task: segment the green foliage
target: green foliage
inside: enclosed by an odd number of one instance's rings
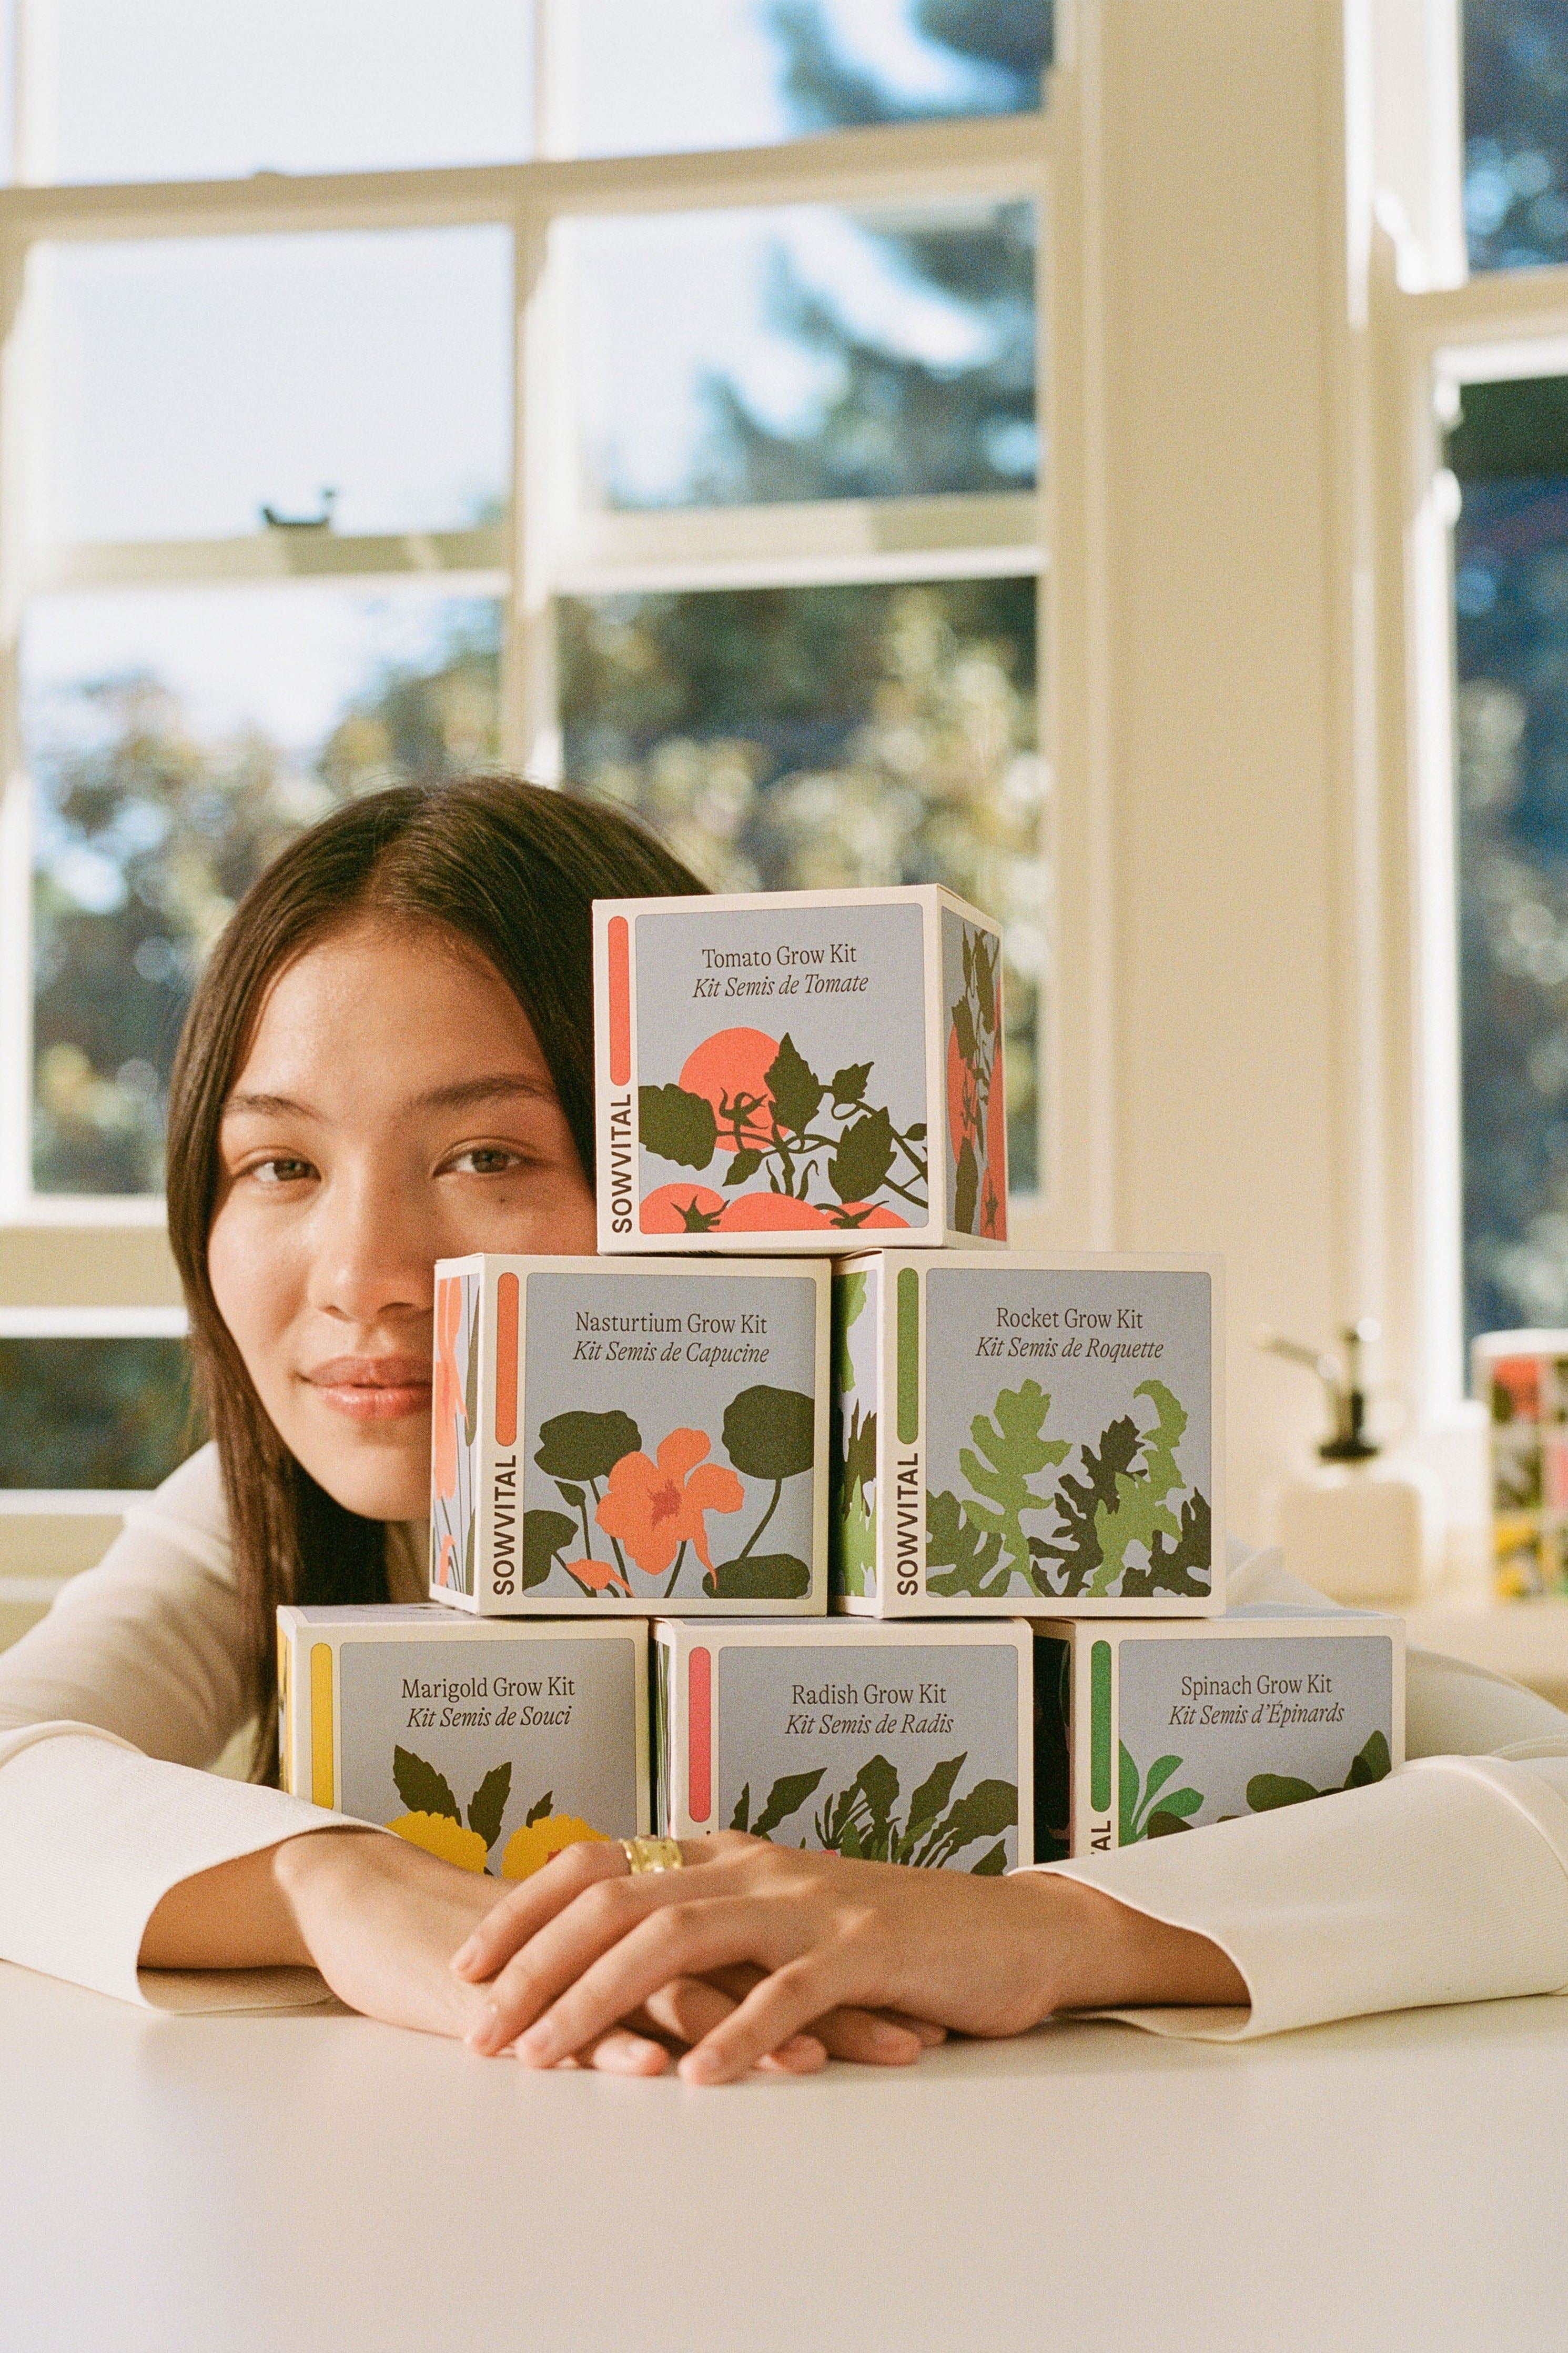
[[[1212,1588],[1212,1516],[1208,1500],[1194,1489],[1184,1496],[1178,1516],[1168,1499],[1186,1484],[1175,1453],[1188,1425],[1185,1410],[1165,1385],[1151,1377],[1133,1393],[1151,1401],[1156,1413],[1153,1428],[1142,1430],[1130,1416],[1117,1417],[1102,1432],[1099,1448],[1082,1448],[1083,1474],[1067,1472],[1059,1482],[1057,1523],[1046,1537],[1030,1539],[1047,1591],[1058,1596],[1153,1598],[1167,1594],[1203,1595]],[[1147,1556],[1141,1567],[1133,1549],[1140,1546]]]
[[[512,1775],[512,1763],[509,1758],[487,1774],[472,1796],[468,1810],[468,1826],[483,1839],[487,1849],[492,1847],[500,1834],[503,1816],[510,1798]]]
[[[1388,1740],[1380,1729],[1374,1729],[1352,1760],[1343,1783],[1319,1788],[1298,1778],[1264,1773],[1251,1777],[1247,1785],[1247,1799],[1249,1810],[1255,1812],[1275,1810],[1340,1791],[1367,1787],[1387,1777],[1392,1768]]]
[[[718,1129],[713,1106],[708,1099],[673,1083],[657,1086],[644,1085],[638,1089],[638,1134],[641,1146],[658,1156],[698,1169],[707,1168],[717,1147]]]
[[[869,1201],[887,1180],[893,1168],[898,1143],[888,1110],[879,1108],[865,1113],[843,1134],[827,1165],[827,1181],[841,1202]]]
[[[523,1513],[520,1576],[520,1588],[526,1592],[547,1581],[557,1560],[572,1543],[577,1532],[575,1523],[564,1514],[547,1509],[533,1509]],[[582,1490],[574,1491],[580,1500]]]
[[[994,1839],[1017,1822],[1017,1793],[1015,1785],[997,1779],[983,1779],[964,1797],[949,1803],[967,1753],[939,1764],[911,1796],[904,1822],[896,1814],[901,1788],[896,1767],[879,1752],[867,1760],[845,1789],[828,1797],[813,1822],[817,1846],[847,1857],[931,1868],[946,1867],[967,1847],[984,1838]],[[766,1836],[805,1803],[824,1776],[821,1772],[779,1778],[752,1831]],[[1005,1841],[971,1869],[990,1876],[1005,1866]],[[746,1829],[742,1814],[751,1803],[748,1784],[730,1827]]]
[[[459,1824],[461,1818],[457,1799],[443,1776],[420,1757],[399,1746],[394,1746],[394,1780],[406,1810],[444,1816]]]
[[[1196,1490],[1184,1497],[1181,1505],[1177,1543],[1168,1547],[1163,1531],[1157,1529],[1149,1549],[1147,1568],[1141,1570],[1131,1561],[1125,1565],[1119,1590],[1121,1598],[1152,1598],[1163,1595],[1204,1596],[1212,1587],[1212,1512],[1207,1499]]]
[[[1137,1842],[1149,1835],[1161,1835],[1173,1823],[1198,1811],[1204,1803],[1203,1794],[1188,1785],[1161,1796],[1170,1779],[1181,1767],[1183,1760],[1175,1754],[1157,1758],[1150,1767],[1146,1779],[1141,1782],[1138,1766],[1124,1743],[1119,1742],[1118,1799],[1119,1802],[1119,1846]],[[1154,1832],[1149,1819],[1158,1798],[1160,1813],[1169,1819]]]
[[[1037,1862],[1066,1860],[1071,1851],[1071,1652],[1068,1641],[1037,1630],[1033,1644],[1035,1835]]]
[[[1188,1416],[1179,1401],[1164,1384],[1152,1377],[1138,1385],[1134,1398],[1147,1397],[1155,1407],[1156,1428],[1142,1434],[1142,1467],[1135,1475],[1131,1470],[1118,1475],[1115,1509],[1101,1506],[1097,1515],[1097,1531],[1102,1557],[1087,1588],[1090,1595],[1100,1599],[1111,1593],[1124,1571],[1129,1546],[1139,1544],[1151,1552],[1157,1535],[1180,1536],[1180,1524],[1164,1499],[1186,1483],[1175,1459],[1175,1449],[1186,1430]]]
[[[750,1784],[743,1787],[730,1825],[731,1829],[744,1831],[760,1838],[768,1838],[788,1815],[797,1810],[815,1792],[824,1776],[825,1767],[803,1773],[780,1777],[775,1782],[764,1806],[754,1823],[749,1820]]]
[[[1058,1521],[1049,1539],[1032,1538],[1030,1549],[1037,1563],[1058,1563],[1059,1574],[1046,1571],[1047,1590],[1058,1596],[1084,1593],[1102,1560],[1099,1526],[1101,1511],[1115,1508],[1118,1477],[1136,1460],[1141,1436],[1131,1417],[1119,1417],[1103,1430],[1098,1451],[1086,1444],[1081,1451],[1087,1478],[1066,1472],[1058,1485]]]
[[[1003,1538],[1000,1533],[976,1525],[951,1491],[927,1492],[927,1542],[928,1589],[947,1598],[962,1594],[992,1596],[1006,1592],[1012,1581],[1013,1564],[1001,1561]]]
[[[545,1419],[540,1426],[541,1443],[533,1458],[539,1468],[554,1480],[592,1481],[607,1477],[614,1466],[627,1454],[642,1451],[642,1438],[637,1423],[624,1412],[616,1409],[602,1412],[574,1410]]]
[[[949,1008],[952,1037],[961,1067],[962,1134],[958,1142],[954,1176],[953,1220],[960,1231],[974,1232],[979,1204],[982,1165],[987,1134],[987,1113],[998,1048],[998,959],[988,934],[964,925],[962,930],[963,992]]]
[[[532,1827],[540,1820],[548,1818],[552,1812],[553,1804],[553,1790],[547,1790],[526,1813],[524,1827]]]
[[[863,1101],[872,1065],[868,1061],[855,1065],[844,1066],[833,1075],[828,1091],[835,1113],[841,1113],[859,1105]]]
[[[805,1135],[826,1090],[799,1052],[787,1031],[782,1037],[775,1058],[766,1072],[764,1082],[773,1101],[774,1121],[780,1128]]]
[[[960,1449],[959,1465],[974,1493],[963,1503],[963,1514],[973,1525],[998,1538],[1010,1577],[1016,1571],[1035,1588],[1030,1544],[1020,1515],[1053,1509],[1054,1493],[1038,1491],[1031,1482],[1040,1472],[1059,1465],[1069,1452],[1069,1441],[1047,1439],[1042,1435],[1052,1400],[1037,1381],[1027,1380],[1017,1390],[1003,1389],[997,1396],[992,1416],[976,1415],[970,1424],[973,1448]]]
[[[970,1140],[964,1137],[958,1155],[954,1183],[953,1222],[959,1232],[974,1232],[979,1187],[979,1164]]]
[[[833,1288],[834,1479],[829,1526],[830,1585],[834,1592],[860,1598],[875,1589],[877,1426],[876,1410],[863,1416],[857,1401],[846,1424],[845,1403],[858,1388],[848,1334],[866,1310],[869,1282],[863,1271],[835,1277]]]
[[[710,1599],[800,1599],[810,1591],[811,1575],[807,1562],[786,1553],[744,1556],[715,1565],[702,1578],[702,1591]]]
[[[815,1411],[813,1400],[804,1393],[758,1384],[737,1394],[724,1409],[721,1438],[732,1465],[743,1475],[781,1482],[810,1470],[815,1457]]]
[[[852,1482],[843,1489],[830,1524],[830,1583],[834,1592],[861,1598],[875,1591],[876,1567],[876,1509],[869,1479],[856,1469]],[[869,1439],[874,1456],[876,1416],[872,1415],[858,1437]]]
[[[848,1331],[864,1313],[868,1299],[868,1276],[863,1272],[853,1272],[835,1279],[833,1286],[833,1377],[836,1395],[842,1398],[853,1393],[857,1386],[854,1366],[848,1342]]]

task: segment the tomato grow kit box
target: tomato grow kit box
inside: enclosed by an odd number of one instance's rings
[[[569,1617],[607,1612],[822,1615],[826,1594],[828,1271],[826,1261],[695,1261],[480,1255],[437,1264],[431,1542],[431,1598],[479,1615]]]
[[[594,909],[599,1242],[604,1252],[833,1251],[866,1230],[900,1229],[910,1243],[1002,1242],[1007,1230],[1000,933],[993,922],[943,889],[933,886],[599,902]]]
[[[1031,1643],[1028,1629],[1018,1621],[893,1627],[837,1620],[813,1624],[655,1622],[653,1657],[656,1826],[664,1833],[685,1838],[727,1828],[867,1859],[994,1874],[1031,1858],[1033,1849]]]
[[[1345,1611],[1321,1614],[1258,1608],[1205,1622],[1051,1621],[1036,1623],[1036,1859],[1047,1861],[1100,1852],[1377,1781],[1404,1760],[1405,1648],[1403,1619]]]
[[[833,1606],[855,1615],[898,1617],[1040,1613],[1169,1617],[1215,1615],[1223,1606],[1221,1270],[1216,1261],[1179,1258],[906,1252],[893,1249],[842,1260],[835,1270]]]
[[[295,1794],[390,1830],[448,1861],[507,1878],[523,1878],[574,1841],[638,1835],[648,1821],[647,1625],[641,1619],[570,1623],[476,1622],[433,1604],[280,1608],[278,1616],[281,1783]]]

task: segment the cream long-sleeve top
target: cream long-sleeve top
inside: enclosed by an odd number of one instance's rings
[[[137,1967],[144,1926],[163,1894],[192,1874],[344,1819],[282,1793],[207,1772],[247,1715],[246,1664],[216,1451],[205,1448],[127,1514],[123,1531],[98,1567],[73,1578],[46,1618],[0,1658],[0,1957],[129,2000],[177,2010],[285,2006],[321,1999],[322,1982],[310,1971],[154,1973]],[[1229,1955],[1248,1988],[1251,2008],[1117,2011],[1151,2031],[1233,2040],[1372,2011],[1568,1989],[1568,1716],[1518,1685],[1419,1651],[1409,1660],[1406,1766],[1373,1786],[1048,1869],[1092,1883],[1135,1909],[1207,1936]],[[1263,1552],[1232,1568],[1232,1602],[1322,1603]],[[421,1597],[423,1548],[399,1528],[388,1548],[393,1599]]]

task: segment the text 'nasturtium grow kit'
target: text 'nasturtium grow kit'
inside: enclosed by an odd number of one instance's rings
[[[1215,1615],[1223,1608],[1222,1305],[1219,1261],[1182,1258],[907,1253],[891,1249],[840,1261],[835,1271],[833,1605],[854,1615],[895,1617],[1047,1613],[1164,1618]]]
[[[822,1615],[826,1595],[829,1278],[826,1261],[752,1260],[743,1263],[483,1255],[437,1263],[430,1588],[432,1598],[479,1615],[562,1617],[620,1612]]]
[[[1405,1759],[1405,1652],[1403,1620],[1347,1611],[1323,1615],[1258,1609],[1211,1621],[1152,1625],[1105,1620],[1036,1624],[1035,1787],[1037,1860],[1080,1856],[1276,1809],[1380,1780]]]
[[[572,1842],[639,1835],[648,1825],[647,1624],[640,1619],[574,1623],[478,1623],[433,1604],[280,1608],[278,1614],[281,1783],[294,1794],[393,1831],[451,1862],[509,1879],[525,1878]]]
[[[1004,1242],[1007,1229],[1000,932],[990,920],[938,885],[906,888],[599,902],[594,910],[599,1248],[605,1252],[823,1251],[851,1246],[855,1233],[894,1229],[916,1244]]]
[[[653,1651],[656,1828],[679,1838],[734,1828],[785,1844],[836,1852],[849,1857],[993,1874],[1033,1859],[1031,1644],[1027,1627],[1016,1622],[896,1628],[839,1620],[814,1624],[656,1622]]]

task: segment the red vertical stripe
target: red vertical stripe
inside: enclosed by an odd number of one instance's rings
[[[707,1823],[711,1812],[711,1658],[706,1647],[694,1647],[689,1657],[689,1810],[693,1821]]]
[[[517,1431],[520,1278],[510,1272],[500,1275],[497,1284],[497,1308],[495,1436],[498,1446],[510,1448],[515,1445]]]
[[[630,1084],[631,1053],[629,988],[629,926],[626,917],[613,916],[607,924],[608,1003],[609,1044],[611,1084],[618,1088]]]

